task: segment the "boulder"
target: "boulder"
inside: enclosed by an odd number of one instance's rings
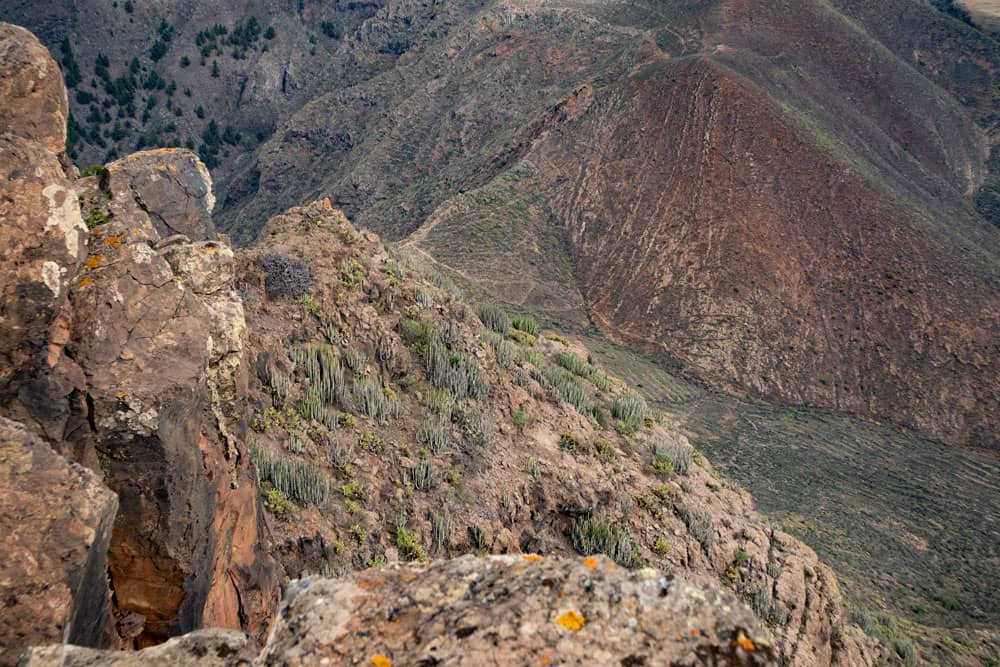
[[[118,502],[116,497],[90,470],[65,459],[19,423],[0,417],[0,526],[0,595],[4,601],[4,611],[0,618],[0,665],[14,665],[21,650],[32,645],[63,641],[94,647],[114,645],[114,626],[111,620],[106,555]]]
[[[62,154],[65,150],[67,132],[68,100],[61,70],[44,45],[28,31],[12,24],[0,22],[0,131],[25,138],[37,143],[52,154]]]
[[[424,565],[395,565],[355,573],[342,579],[304,580],[292,584],[273,635],[256,664],[269,666],[338,664],[415,665],[501,664],[744,665],[777,665],[768,633],[745,605],[714,583],[698,584],[671,578],[656,570],[629,571],[602,557],[573,559],[518,555],[481,558],[470,556]]]
[[[110,193],[113,200],[143,212],[148,215],[160,236],[164,238],[177,234],[185,235],[190,240],[214,239],[215,233],[211,215],[215,203],[209,171],[194,153],[184,149],[164,148],[137,152],[108,164],[102,175],[102,187]]]

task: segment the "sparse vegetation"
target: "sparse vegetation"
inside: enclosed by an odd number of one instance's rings
[[[415,534],[407,530],[405,515],[397,522],[395,542],[402,556],[409,560],[414,561],[425,562],[428,557],[425,549],[419,542]]]
[[[574,548],[583,555],[604,554],[622,566],[630,568],[636,568],[642,565],[641,551],[625,527],[618,523],[591,516],[574,520],[571,530],[571,538]]]
[[[653,459],[652,466],[656,471],[669,476],[675,474],[688,475],[692,461],[692,449],[685,444],[674,440],[667,440],[655,444],[653,448]]]
[[[257,471],[260,482],[269,484],[287,497],[303,504],[323,505],[329,493],[329,478],[324,473],[307,462],[269,454],[267,451],[257,446],[250,446],[250,457]]]
[[[685,506],[678,508],[678,512],[687,527],[689,532],[702,546],[706,550],[714,543],[715,537],[715,531],[713,522],[711,516],[706,512],[698,510],[693,510]]]
[[[516,330],[532,336],[533,338],[538,336],[539,330],[539,326],[536,320],[528,316],[521,317],[517,316],[511,318],[510,325]]]
[[[475,311],[483,324],[489,329],[500,334],[505,334],[510,327],[510,320],[506,312],[498,306],[491,304],[480,304]]]
[[[617,420],[623,423],[634,432],[644,427],[645,423],[645,419],[648,409],[646,402],[643,396],[637,392],[630,390],[614,399],[612,403],[612,416]]]
[[[315,274],[309,266],[300,261],[293,258],[277,254],[271,254],[264,258],[260,266],[265,275],[265,289],[269,298],[277,298],[281,296],[296,298],[307,294],[315,282]]]
[[[383,387],[379,380],[367,377],[359,377],[356,381],[354,389],[357,402],[357,407],[360,412],[380,424],[384,424],[391,418],[400,416],[402,409],[400,402],[388,388]]]

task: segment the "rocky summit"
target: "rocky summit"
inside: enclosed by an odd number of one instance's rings
[[[898,594],[874,554],[936,548],[916,532],[854,557],[887,582],[886,590],[845,596],[841,571],[796,535],[815,534],[847,551],[865,528],[892,523],[891,509],[866,505],[866,522],[842,531],[791,511],[779,520],[760,513],[748,492],[709,460],[689,419],[700,407],[660,400],[663,363],[698,379],[697,402],[734,401],[710,414],[722,427],[741,420],[749,398],[824,407],[888,422],[951,446],[997,447],[996,160],[991,159],[996,38],[977,3],[756,2],[460,4],[219,1],[0,2],[4,15],[37,31],[0,22],[0,554],[0,665],[767,665],[998,664],[991,597],[953,572],[928,572],[928,588]],[[887,482],[947,538],[974,553],[996,542],[990,515],[974,527],[941,524],[902,469]],[[781,414],[789,460],[808,445],[804,408]],[[963,615],[967,628],[931,627],[929,604]],[[757,460],[756,440],[735,438],[734,465]],[[818,472],[798,479],[795,497],[822,497]],[[987,488],[977,467],[961,471]]]

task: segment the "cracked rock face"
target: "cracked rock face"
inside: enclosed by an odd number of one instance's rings
[[[165,238],[175,234],[182,234],[193,240],[212,238],[216,233],[210,216],[215,204],[211,178],[207,169],[194,153],[181,149],[168,148],[137,152],[107,165],[104,176],[107,188],[120,199],[134,199],[135,204],[148,215],[160,236]]]
[[[266,552],[257,488],[235,438],[245,423],[244,314],[233,286],[233,253],[215,238],[210,216],[214,203],[211,178],[196,156],[184,150],[147,151],[114,162],[98,178],[69,179],[59,160],[66,139],[66,94],[57,65],[32,34],[0,23],[0,260],[0,417],[14,418],[38,441],[28,464],[5,452],[3,463],[13,467],[2,494],[8,501],[6,554],[24,553],[11,567],[7,584],[36,586],[27,593],[14,589],[9,599],[24,606],[24,626],[13,625],[9,648],[64,639],[95,647],[141,647],[202,626],[227,627],[263,636],[278,600],[277,568]],[[67,465],[58,451],[89,467],[93,484],[103,481],[119,496],[76,521],[74,511],[87,512],[87,498],[77,498],[73,489],[49,498]],[[43,497],[47,507],[69,514],[52,520],[22,521]],[[111,632],[106,628],[109,573],[115,594]]]
[[[0,617],[0,665],[13,664],[20,649],[28,645],[64,641],[81,644],[102,645],[113,630],[110,612],[110,596],[105,580],[106,554],[117,504],[117,497],[104,486],[92,471],[66,460],[39,438],[32,435],[22,424],[0,417],[0,541],[0,588],[4,609]]]

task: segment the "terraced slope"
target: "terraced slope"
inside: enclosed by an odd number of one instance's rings
[[[986,665],[1000,656],[1000,642],[995,631],[1000,612],[995,572],[998,567],[996,544],[1000,538],[1000,488],[997,483],[1000,468],[995,456],[970,450],[957,450],[827,411],[775,407],[709,392],[624,349],[599,339],[586,341],[596,358],[612,372],[641,387],[671,418],[679,421],[692,442],[709,456],[726,476],[749,490],[770,519],[815,548],[838,572],[856,617],[868,631],[889,642],[913,643],[928,664]]]

